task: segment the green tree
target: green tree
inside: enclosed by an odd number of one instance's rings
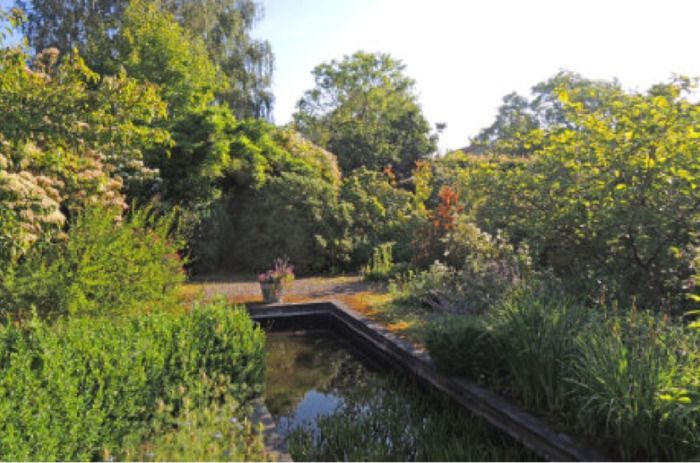
[[[603,104],[592,106],[576,99],[576,92],[562,86],[556,89],[566,123],[555,126],[543,135],[541,146],[528,161],[507,169],[490,169],[487,194],[479,208],[480,225],[492,232],[504,227],[512,238],[527,240],[543,265],[553,267],[559,275],[574,280],[581,286],[598,293],[603,291],[628,305],[634,297],[639,305],[656,309],[672,310],[686,303],[687,284],[691,274],[692,251],[698,244],[697,231],[700,225],[700,107],[688,98],[693,90],[692,81],[680,79],[668,84],[655,86],[647,94],[610,93]]]
[[[228,104],[238,118],[254,117],[270,119],[274,99],[270,89],[273,74],[274,58],[269,42],[251,37],[250,32],[255,24],[262,16],[263,11],[259,3],[251,0],[162,0],[163,7],[172,12],[181,25],[194,36],[202,37],[213,63],[221,69],[221,75],[227,84],[218,94],[219,98]]]
[[[196,189],[196,184],[210,189],[212,200],[202,215],[203,221],[194,231],[192,254],[197,271],[222,270],[260,270],[276,257],[288,255],[300,271],[320,271],[346,259],[342,211],[338,198],[340,175],[335,156],[311,143],[289,129],[280,129],[264,121],[251,119],[240,121],[214,112],[208,120],[201,119],[197,124],[185,123],[183,128],[196,126],[198,140],[192,146],[180,145],[204,154],[190,169],[200,169],[203,177],[183,177],[170,183],[176,192]],[[217,139],[207,135],[216,124]],[[182,165],[186,166],[189,153],[182,153]]]
[[[430,134],[430,126],[423,115],[414,92],[414,81],[404,74],[405,65],[387,54],[358,52],[351,56],[345,56],[342,61],[333,61],[319,65],[313,71],[316,87],[307,91],[297,104],[297,111],[294,116],[296,128],[315,143],[337,154],[342,171],[348,173],[361,166],[378,171],[390,165],[401,178],[409,176],[417,160],[427,157],[435,150],[437,137]]]
[[[143,85],[122,73],[109,77],[101,77],[88,68],[77,53],[59,62],[57,49],[47,49],[31,61],[21,48],[0,48],[0,218],[0,233],[1,259],[16,259],[36,241],[57,234],[68,216],[90,205],[99,204],[124,208],[123,186],[130,187],[151,177],[155,173],[143,164],[144,153],[169,140],[168,132],[154,127],[165,115],[165,106],[153,85]]]
[[[348,209],[348,214],[351,220],[349,231],[353,261],[356,268],[367,263],[376,247],[386,242],[395,242],[394,255],[398,261],[408,261],[413,251],[412,242],[416,231],[427,224],[427,215],[424,209],[416,206],[416,195],[392,184],[392,178],[381,172],[370,171],[365,168],[360,168],[344,179],[340,194],[341,199]]]
[[[203,41],[189,34],[180,26],[172,15],[159,9],[156,3],[143,0],[133,0],[124,12],[121,27],[115,39],[117,55],[111,64],[104,67],[110,75],[117,72],[122,65],[129,75],[143,81],[151,82],[159,85],[161,96],[168,103],[170,116],[176,119],[189,112],[203,109],[213,101],[215,92],[219,89],[217,70],[208,57]]]
[[[472,142],[474,151],[480,152],[489,151],[511,156],[529,156],[541,147],[543,132],[558,127],[576,129],[571,118],[567,116],[568,109],[560,100],[558,96],[562,89],[566,90],[571,100],[581,104],[589,110],[595,111],[604,109],[611,98],[621,91],[620,84],[616,81],[610,82],[587,79],[578,74],[567,71],[561,71],[547,80],[532,87],[530,99],[513,92],[505,96],[492,125],[480,131]]]
[[[221,68],[223,84],[218,93],[219,98],[227,103],[238,117],[269,117],[273,101],[270,90],[273,68],[273,56],[268,41],[253,39],[250,35],[250,31],[262,12],[259,4],[252,0],[155,0],[148,3],[163,13],[170,13],[191,36],[203,40],[206,52],[213,64]],[[64,53],[76,47],[86,58],[89,66],[99,72],[113,71],[113,64],[117,59],[114,39],[123,26],[130,2],[126,0],[96,0],[87,2],[72,0],[17,0],[18,5],[28,13],[28,19],[23,28],[31,46],[38,52],[46,48],[56,47]]]

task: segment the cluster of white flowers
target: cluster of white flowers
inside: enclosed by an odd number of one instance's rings
[[[66,220],[63,210],[79,211],[90,205],[105,205],[121,212],[127,208],[122,190],[123,182],[120,177],[110,173],[110,169],[106,167],[101,154],[92,151],[78,154],[67,152],[45,153],[32,142],[17,146],[0,139],[0,216],[4,219],[0,226],[0,239],[7,248],[12,247],[12,254],[21,254],[43,237],[59,236]],[[50,158],[55,162],[45,162]]]

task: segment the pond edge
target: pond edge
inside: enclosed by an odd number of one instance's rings
[[[514,405],[502,397],[466,379],[445,376],[437,371],[427,352],[388,331],[385,327],[359,314],[338,300],[300,303],[282,303],[263,305],[248,305],[248,312],[254,321],[259,322],[307,317],[325,317],[333,324],[347,332],[355,341],[365,341],[363,348],[371,347],[371,351],[380,356],[391,366],[409,373],[438,390],[446,394],[475,415],[482,418],[526,447],[549,461],[610,461],[596,450],[579,442],[567,434],[554,430],[549,424]]]

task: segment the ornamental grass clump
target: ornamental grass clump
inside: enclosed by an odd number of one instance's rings
[[[426,345],[438,368],[453,375],[469,377],[510,398],[525,407],[545,416],[558,427],[586,440],[613,459],[632,460],[694,460],[700,453],[700,418],[697,413],[700,394],[697,377],[697,368],[700,351],[700,333],[666,317],[639,311],[634,307],[604,314],[555,292],[518,290],[484,315],[452,316],[432,324],[427,332]]]

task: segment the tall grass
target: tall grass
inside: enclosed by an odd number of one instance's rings
[[[700,453],[700,416],[697,408],[700,403],[698,370],[700,355],[700,336],[696,332],[658,316],[638,312],[633,308],[623,313],[604,315],[556,293],[517,291],[502,304],[494,308],[484,317],[454,317],[432,325],[428,330],[427,345],[436,364],[444,371],[473,378],[510,397],[522,405],[545,415],[560,426],[585,438],[612,457],[630,460],[644,459],[679,460],[696,458]]]

